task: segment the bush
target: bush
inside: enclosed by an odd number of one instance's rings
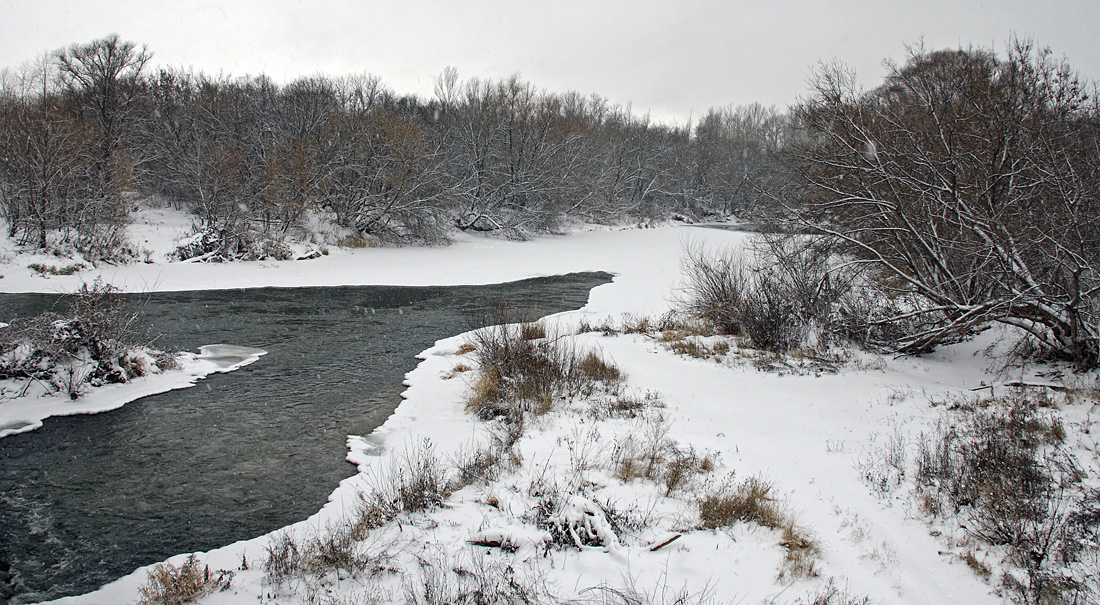
[[[208,229],[194,234],[179,244],[170,256],[175,260],[185,260],[216,262],[239,260],[261,260],[265,259],[288,260],[293,257],[292,251],[283,241],[272,239],[260,233],[245,227],[225,227]]]
[[[175,361],[171,356],[140,344],[134,326],[138,315],[115,287],[97,280],[92,285],[84,284],[81,289],[66,298],[67,311],[63,314],[48,312],[33,318],[13,320],[10,326],[0,330],[0,379],[34,379],[76,398],[89,386],[123,382],[148,373],[173,367]]]
[[[894,277],[911,296],[924,298],[942,321],[904,345],[905,352],[920,352],[994,321],[1024,329],[1037,344],[1086,368],[1100,363],[1100,148],[1095,144],[1100,127],[1100,103],[1094,86],[1079,78],[1065,60],[1026,41],[1015,40],[1004,55],[985,48],[935,50],[919,45],[910,48],[905,63],[891,65],[882,85],[866,91],[843,65],[828,65],[811,78],[812,93],[791,111],[810,144],[787,147],[789,164],[808,185],[797,198],[797,219],[837,238],[850,254]]]
[[[1085,474],[1062,444],[1066,434],[1057,416],[1040,406],[1046,401],[1020,394],[1006,398],[990,398],[960,403],[950,422],[943,422],[932,436],[921,436],[917,461],[916,493],[925,512],[932,515],[959,515],[967,532],[986,543],[1005,547],[1009,562],[1019,566],[1024,575],[1006,574],[1001,580],[1020,603],[1068,602],[1096,594],[1096,581],[1073,571],[1084,557],[1097,555],[1096,538],[1100,536],[1100,506],[1096,491],[1083,484]]]
[[[737,335],[743,331],[741,310],[744,302],[743,297],[748,290],[750,281],[747,268],[741,257],[728,250],[725,254],[711,252],[701,248],[688,245],[684,249],[684,257],[681,262],[681,269],[684,274],[685,282],[681,289],[680,308],[690,316],[700,320],[710,328],[720,334]]]
[[[701,321],[715,334],[747,336],[755,347],[782,353],[801,347],[819,345],[822,337],[828,335],[836,304],[850,288],[853,276],[831,265],[832,250],[824,240],[790,236],[764,238],[755,248],[741,253],[731,250],[717,253],[685,245],[682,267],[685,280],[681,288],[679,308],[690,317]]]

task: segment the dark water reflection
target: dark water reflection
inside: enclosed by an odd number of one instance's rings
[[[263,348],[270,352],[258,362],[230,374],[212,376],[189,389],[148,397],[105,414],[48,419],[40,430],[0,439],[0,602],[24,603],[90,591],[141,566],[184,552],[209,549],[256,536],[308,517],[322,506],[339,481],[355,471],[344,459],[347,434],[366,434],[386,419],[398,402],[404,374],[416,366],[414,356],[436,340],[471,328],[471,318],[493,301],[504,300],[536,316],[584,306],[591,288],[610,280],[607,274],[577,274],[482,287],[361,287],[239,290],[156,294],[145,297],[144,315],[162,348],[193,350],[202,345],[222,342]],[[52,305],[57,297],[40,295],[0,296],[0,321],[35,312]]]

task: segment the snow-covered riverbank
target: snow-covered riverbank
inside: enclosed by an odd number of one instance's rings
[[[580,397],[532,421],[515,446],[518,465],[489,482],[474,482],[451,495],[442,508],[406,516],[371,532],[357,547],[377,558],[386,569],[376,574],[335,573],[322,580],[273,584],[262,566],[274,535],[234,544],[197,556],[203,566],[235,572],[229,589],[204,596],[202,603],[304,602],[361,603],[400,598],[412,587],[461,569],[474,574],[505,574],[566,599],[618,602],[611,595],[635,590],[661,603],[680,591],[721,602],[807,602],[830,587],[880,603],[1001,603],[989,584],[962,561],[965,550],[997,567],[996,555],[962,545],[957,535],[921,520],[903,490],[873,489],[866,480],[867,471],[878,467],[887,440],[911,444],[944,413],[929,402],[1022,376],[990,373],[986,349],[997,345],[998,332],[988,331],[979,338],[923,358],[883,358],[855,353],[836,373],[762,371],[736,353],[704,360],[681,355],[651,336],[590,333],[574,336],[577,346],[597,350],[624,371],[623,393],[652,403],[648,412],[629,418],[593,414],[590,402]],[[621,322],[625,316],[659,316],[669,309],[680,281],[679,260],[685,240],[712,247],[743,245],[747,234],[680,226],[653,229],[589,231],[519,243],[469,238],[446,248],[336,250],[314,260],[217,265],[145,264],[85,272],[76,276],[41,278],[8,266],[0,286],[5,291],[63,291],[98,275],[130,291],[261,286],[478,284],[589,270],[614,272],[614,282],[595,288],[585,308],[547,319],[548,329],[571,335],[580,323]],[[407,376],[404,400],[390,419],[370,435],[349,437],[349,458],[361,472],[341,483],[321,512],[281,532],[301,541],[330,534],[356,512],[361,500],[428,441],[435,457],[449,464],[490,439],[489,426],[465,411],[468,375],[455,369],[470,362],[461,351],[469,336],[455,335],[426,350],[418,367]],[[587,501],[603,502],[637,521],[612,547],[548,550],[519,540],[514,551],[469,545],[470,538],[488,535],[539,538],[526,521],[535,485],[582,490]],[[742,522],[720,530],[697,530],[697,500],[732,472],[738,480],[755,476],[773,484],[773,494],[813,539],[820,553],[809,577],[780,576],[784,555],[779,531]],[[615,476],[612,459],[629,440],[663,440],[708,456],[715,468],[688,488],[672,494],[648,479]],[[63,602],[112,604],[137,602],[148,571],[142,568],[96,592]],[[1063,408],[1067,426],[1084,426],[1092,409],[1085,404]],[[652,548],[677,533],[682,537],[664,547]],[[1092,439],[1074,430],[1073,439]]]

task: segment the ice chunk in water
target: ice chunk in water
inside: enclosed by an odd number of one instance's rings
[[[258,360],[260,356],[267,354],[266,350],[255,348],[224,344],[216,344],[199,347],[200,353],[198,359],[208,360],[219,366],[219,372],[228,372],[252,363]]]
[[[38,422],[22,420],[9,421],[11,422],[0,423],[0,438],[12,434],[22,433],[31,428],[36,428],[41,425],[40,421]]]

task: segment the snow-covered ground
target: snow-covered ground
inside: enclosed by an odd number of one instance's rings
[[[600,417],[579,397],[530,422],[516,446],[518,464],[491,482],[477,482],[453,493],[442,508],[405,516],[368,534],[355,547],[384,561],[378,573],[337,573],[275,585],[266,578],[263,563],[278,532],[197,555],[202,566],[235,572],[229,589],[204,596],[202,603],[367,603],[376,598],[399,600],[406,590],[440,575],[502,574],[522,584],[542,585],[559,598],[607,602],[627,590],[648,594],[653,602],[667,602],[677,591],[731,603],[806,603],[829,586],[882,603],[1002,603],[993,586],[965,565],[955,533],[923,521],[904,491],[875,489],[864,480],[868,469],[879,467],[887,440],[909,444],[944,413],[929,402],[1027,375],[991,372],[986,350],[996,349],[999,332],[987,331],[980,338],[922,358],[884,358],[856,353],[835,373],[761,371],[736,355],[704,360],[678,355],[650,335],[576,335],[577,345],[599,351],[625,372],[624,392],[655,404],[635,418]],[[157,262],[85,270],[76,275],[43,278],[24,268],[27,260],[8,252],[0,291],[68,291],[97,276],[130,291],[321,285],[442,285],[494,283],[536,276],[595,270],[613,272],[614,282],[595,288],[585,308],[545,319],[551,331],[571,334],[579,323],[619,322],[626,316],[659,316],[669,309],[680,281],[679,261],[685,241],[710,247],[742,246],[747,234],[684,226],[650,229],[596,229],[520,243],[467,237],[446,248],[333,250],[316,260],[211,265]],[[470,337],[456,334],[422,353],[397,411],[371,435],[349,437],[349,458],[361,471],[337,486],[325,507],[309,519],[280,531],[302,542],[337,531],[394,468],[416,457],[429,442],[433,456],[449,464],[490,439],[489,426],[464,410],[470,372],[454,372],[457,366],[473,364],[461,347]],[[732,473],[739,480],[754,476],[773,483],[773,494],[821,550],[812,577],[779,576],[784,555],[779,532],[743,522],[721,530],[697,530],[697,501]],[[587,495],[576,506],[582,518],[585,502],[600,502],[642,521],[607,547],[559,550],[537,547],[541,535],[528,521],[533,493],[550,485]],[[612,460],[627,442],[672,441],[717,461],[714,469],[669,496],[651,480],[616,478]],[[61,600],[67,603],[136,603],[149,574],[147,567],[88,595]],[[1087,426],[1092,408],[1084,404],[1063,408],[1067,426]],[[470,545],[469,539],[514,537],[515,550]],[[172,242],[162,234],[147,238],[149,247]],[[996,553],[976,552],[996,568]],[[679,533],[681,537],[661,548],[650,548]],[[169,561],[180,566],[187,557],[181,554]],[[141,385],[119,387],[145,394]],[[159,226],[174,224],[167,212]],[[1092,439],[1074,431],[1072,439]]]

